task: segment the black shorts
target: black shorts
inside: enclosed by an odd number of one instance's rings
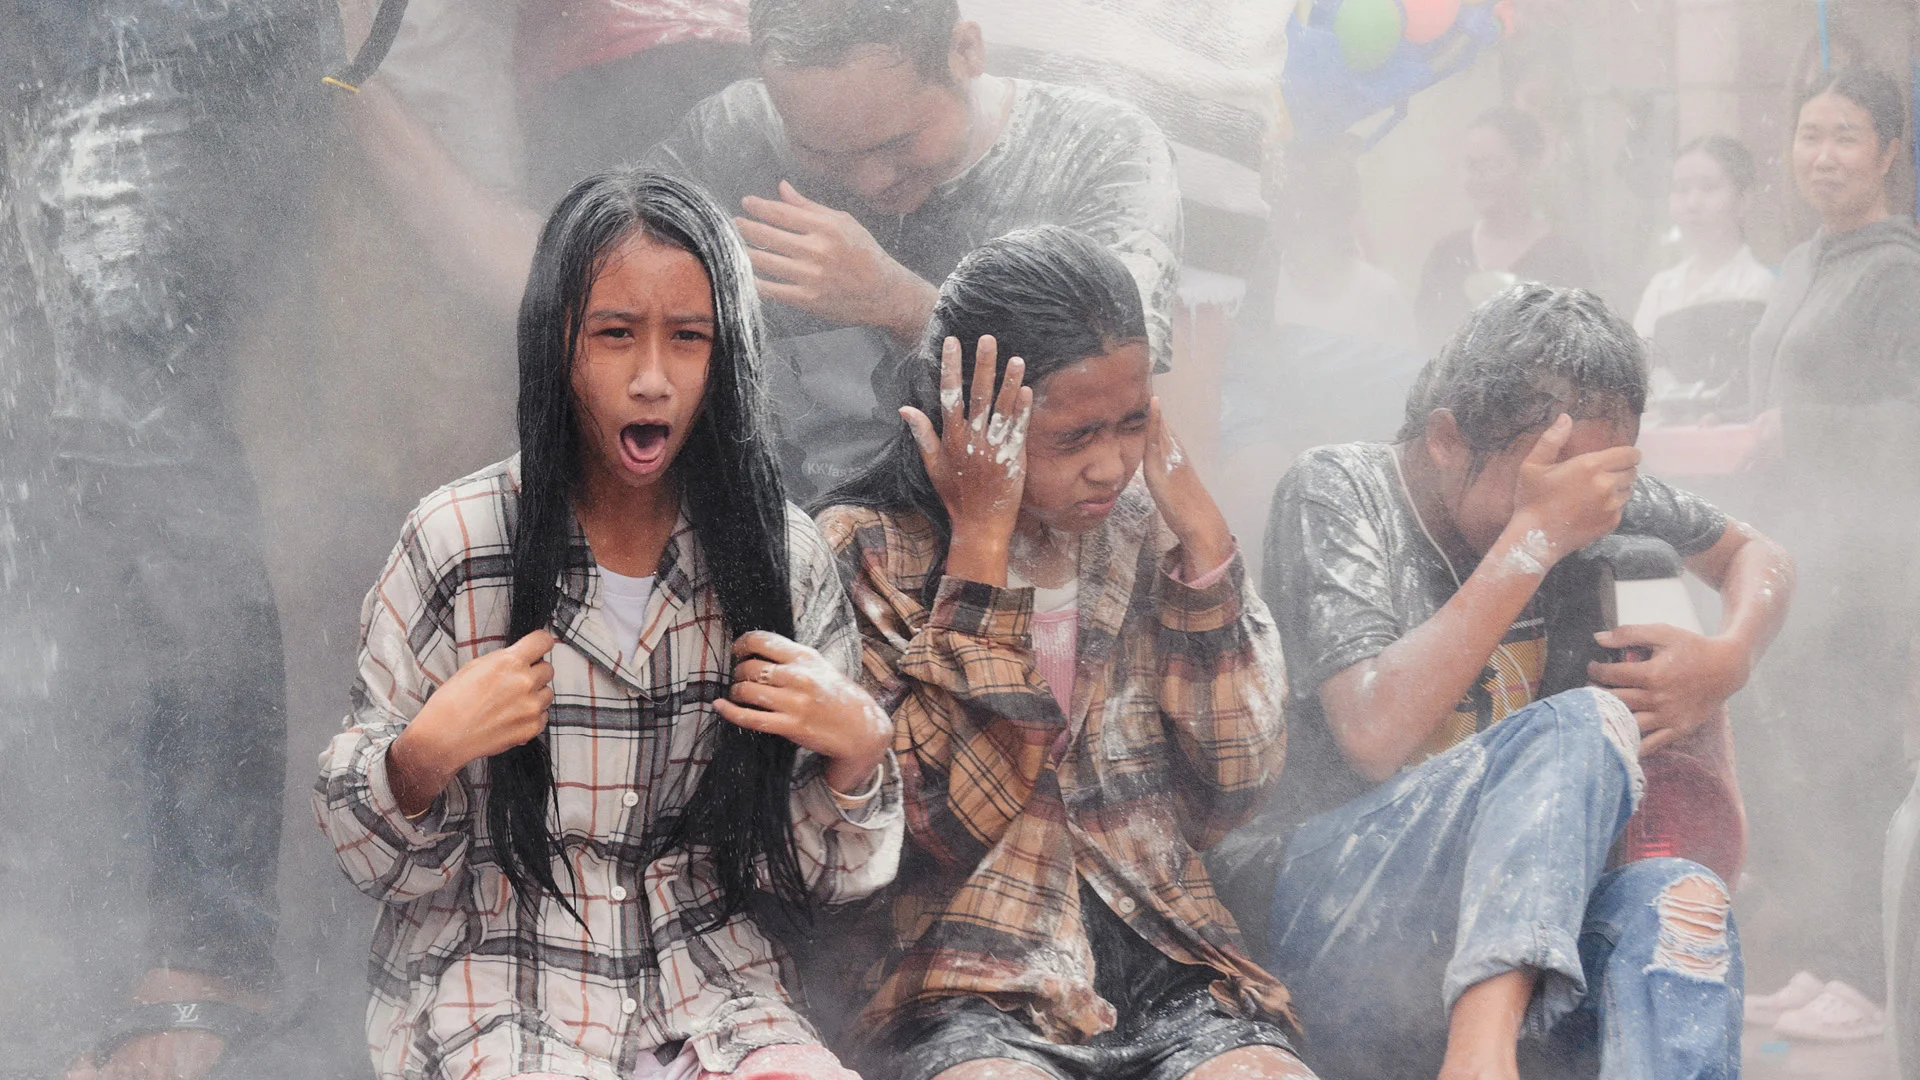
[[[1051,1042],[1016,1016],[979,997],[955,997],[927,1003],[890,1023],[869,1045],[862,1073],[902,1080],[931,1080],[943,1071],[969,1061],[1006,1058],[1031,1065],[1060,1080],[1177,1080],[1212,1058],[1245,1046],[1272,1046],[1295,1053],[1286,1033],[1275,1024],[1231,1015],[1212,995],[1210,985],[1222,976],[1210,968],[1177,963],[1155,949],[1111,913],[1090,889],[1082,886],[1082,905],[1096,964],[1095,990],[1119,1012],[1116,1027],[1080,1045]]]

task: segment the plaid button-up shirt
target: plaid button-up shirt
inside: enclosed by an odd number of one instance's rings
[[[916,1001],[977,994],[1024,1015],[1048,1038],[1075,1043],[1114,1026],[1115,1010],[1093,990],[1092,957],[1079,909],[1081,879],[1143,939],[1177,961],[1219,971],[1215,996],[1240,1014],[1288,1020],[1286,990],[1246,956],[1233,918],[1217,898],[1199,853],[1250,817],[1282,766],[1284,677],[1276,629],[1236,554],[1226,573],[1203,589],[1175,578],[1180,556],[1142,484],[1135,481],[1107,521],[1080,541],[1078,672],[1067,715],[1036,670],[1028,635],[1033,592],[942,576],[930,609],[921,601],[937,549],[927,521],[841,506],[820,518],[856,605],[868,687],[896,720],[895,749],[905,784],[909,844],[892,911],[894,938],[865,1018],[870,1030]],[[1056,763],[1051,752],[1064,725],[1073,731]]]
[[[693,534],[683,519],[667,544],[638,645],[614,640],[599,610],[600,577],[578,529],[554,623],[554,698],[547,731],[556,779],[555,831],[564,845],[553,870],[585,924],[546,898],[537,923],[523,919],[491,852],[485,822],[486,765],[469,764],[423,820],[409,821],[396,806],[386,770],[386,749],[433,691],[464,664],[505,644],[510,583],[508,536],[518,489],[516,458],[430,494],[417,508],[363,610],[363,642],[349,725],[321,756],[315,809],[348,877],[383,904],[373,946],[368,1037],[381,1078],[495,1078],[523,1072],[552,1072],[604,1080],[630,1076],[641,1052],[689,1039],[706,1069],[725,1073],[760,1045],[818,1041],[785,995],[776,950],[746,914],[706,933],[693,929],[716,895],[710,862],[678,852],[646,862],[648,825],[690,798],[707,760],[709,730],[723,722],[711,706],[731,685],[730,641]],[[880,796],[857,811],[842,811],[829,792],[819,757],[802,750],[790,803],[802,870],[820,902],[837,903],[869,894],[893,878],[903,835],[897,769],[890,763]],[[857,632],[828,550],[810,520],[788,508],[796,636],[849,675],[857,669]]]

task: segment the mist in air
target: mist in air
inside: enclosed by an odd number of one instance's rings
[[[770,98],[713,97],[760,72],[738,0],[0,0],[0,1080],[128,1075],[87,1066],[161,1030],[192,1030],[171,1075],[369,1078],[367,1004],[378,905],[347,881],[313,817],[316,760],[353,710],[364,603],[422,496],[516,453],[517,319],[534,245],[550,209],[581,177],[637,162],[715,185],[792,179],[798,198],[846,210],[933,288],[971,247],[1067,211],[1034,194],[1103,162],[1102,140],[1066,120],[1052,150],[1008,163],[983,144],[943,192],[989,177],[1032,202],[1004,218],[917,220],[829,153],[789,176],[687,134],[682,123]],[[1794,561],[1792,613],[1716,726],[1668,774],[1689,793],[1641,853],[1688,855],[1727,879],[1749,998],[1844,983],[1846,1016],[1811,1036],[1747,1010],[1743,1061],[1751,1076],[1920,1077],[1920,807],[1904,809],[1919,748],[1920,263],[1911,129],[1920,92],[1920,15],[1885,0],[963,0],[984,41],[985,76],[1090,90],[1144,113],[1171,149],[1100,193],[1099,216],[1143,222],[1110,246],[1140,285],[1159,406],[1231,528],[1251,580],[1276,579],[1267,527],[1281,477],[1311,448],[1428,433],[1415,383],[1477,306],[1527,281],[1591,290],[1645,341],[1651,366],[1638,467],[1784,546]],[[796,300],[767,300],[773,406],[789,497],[806,506],[880,458],[898,431],[918,335]],[[1857,103],[1877,149],[1851,166],[1805,152],[1803,96],[1852,68],[1881,72],[1891,99]],[[354,72],[348,48],[405,8],[378,71]],[[1695,577],[1670,608],[1719,629],[1720,596]],[[858,1003],[845,987],[810,987],[842,1021]],[[1862,218],[1847,185],[1877,184],[1884,207]],[[1277,798],[1311,768],[1294,741]]]

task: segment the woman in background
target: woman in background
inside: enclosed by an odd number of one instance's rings
[[[1752,155],[1740,141],[1719,134],[1697,138],[1681,149],[1674,162],[1668,209],[1687,256],[1678,264],[1655,274],[1644,292],[1634,320],[1635,330],[1650,341],[1661,317],[1686,307],[1722,300],[1766,301],[1771,293],[1775,274],[1755,258],[1744,236],[1744,218],[1757,171]]]
[[[1708,134],[1682,147],[1673,166],[1668,208],[1686,255],[1680,263],[1655,274],[1645,289],[1634,320],[1635,330],[1652,344],[1649,411],[1655,418],[1691,418],[1691,414],[1745,406],[1748,340],[1775,283],[1774,273],[1756,259],[1744,238],[1744,215],[1757,172],[1752,155],[1740,141],[1724,136]]]
[[[1476,215],[1473,225],[1436,243],[1424,267],[1416,308],[1421,342],[1430,355],[1437,352],[1474,307],[1520,282],[1534,281],[1590,289],[1594,270],[1588,253],[1576,239],[1554,230],[1537,205],[1536,178],[1548,150],[1545,132],[1535,116],[1509,105],[1486,110],[1465,133],[1462,146],[1462,185]]]
[[[1776,291],[1752,340],[1752,393],[1763,434],[1758,521],[1796,554],[1805,599],[1780,644],[1763,699],[1755,752],[1742,759],[1768,771],[1750,782],[1755,876],[1793,920],[1788,932],[1771,936],[1782,955],[1774,979],[1804,963],[1832,982],[1801,972],[1782,991],[1750,1001],[1749,1017],[1793,1038],[1834,1039],[1876,1036],[1886,1025],[1876,998],[1884,982],[1880,885],[1884,830],[1913,780],[1901,727],[1915,706],[1909,681],[1920,614],[1911,571],[1915,525],[1920,516],[1920,243],[1911,222],[1891,212],[1885,181],[1905,148],[1906,95],[1896,79],[1875,70],[1853,68],[1826,76],[1810,90],[1798,112],[1791,159],[1796,188],[1821,217],[1820,231],[1785,258]]]

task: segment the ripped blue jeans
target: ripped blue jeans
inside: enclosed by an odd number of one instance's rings
[[[1306,822],[1286,842],[1271,910],[1270,969],[1290,986],[1305,1032],[1304,1058],[1320,1075],[1433,1078],[1445,1053],[1450,1010],[1463,990],[1519,966],[1540,972],[1520,1043],[1523,1072],[1628,1080],[1738,1077],[1741,1012],[1741,957],[1723,883],[1699,864],[1677,859],[1646,860],[1608,871],[1608,852],[1639,799],[1638,732],[1630,713],[1611,694],[1577,689],[1536,703],[1452,749],[1396,776],[1367,794]]]

